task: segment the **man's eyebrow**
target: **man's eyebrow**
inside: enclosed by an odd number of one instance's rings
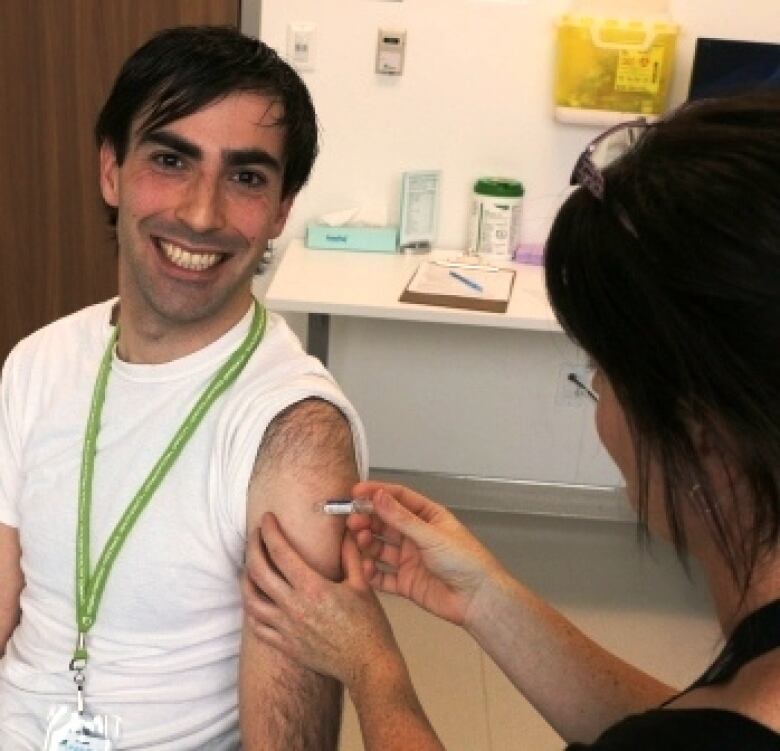
[[[280,161],[263,149],[248,148],[250,149],[223,150],[222,155],[223,160],[226,165],[232,167],[237,167],[251,165],[264,166],[280,174],[282,170]]]
[[[278,173],[282,173],[282,166],[279,160],[263,149],[255,148],[245,149],[225,149],[221,152],[224,165],[231,167],[238,167],[250,165],[264,166]],[[195,144],[169,131],[163,130],[154,130],[140,135],[139,144],[152,143],[168,148],[190,158],[201,159],[203,155],[202,149]]]
[[[195,159],[200,159],[202,156],[202,151],[198,146],[183,138],[169,131],[159,130],[154,130],[149,132],[143,133],[139,139],[139,144],[151,143],[169,148],[185,156]]]

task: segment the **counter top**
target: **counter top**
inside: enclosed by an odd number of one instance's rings
[[[452,260],[460,256],[460,251],[435,250],[425,254],[391,254],[306,249],[302,240],[293,240],[284,252],[265,295],[265,302],[269,308],[284,311],[373,318],[557,332],[561,331],[547,300],[543,280],[543,270],[539,267],[508,262],[501,264],[516,271],[514,286],[507,313],[494,313],[399,302],[398,298],[421,261],[427,259]]]

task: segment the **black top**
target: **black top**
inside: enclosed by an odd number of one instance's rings
[[[575,743],[568,746],[566,751],[780,751],[780,734],[743,715],[727,710],[702,708],[684,709],[666,708],[661,707],[638,715],[631,715],[608,729],[591,745]],[[780,645],[780,599],[752,613],[737,626],[718,657],[708,670],[683,693],[702,687],[726,682],[745,664]]]

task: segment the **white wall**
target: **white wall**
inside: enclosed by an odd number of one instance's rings
[[[458,247],[464,240],[469,186],[477,174],[502,173],[521,178],[527,186],[525,240],[541,240],[566,184],[572,163],[595,129],[556,125],[551,116],[554,17],[567,7],[567,0],[262,0],[261,37],[282,51],[288,21],[313,21],[318,27],[317,71],[302,74],[312,90],[323,128],[323,150],[310,185],[301,195],[285,237],[302,236],[304,222],[322,212],[352,205],[365,197],[395,207],[400,173],[404,169],[440,167],[444,175],[440,246]],[[367,422],[374,466],[380,465],[591,483],[613,482],[617,475],[598,446],[587,407],[564,414],[554,410],[551,383],[559,363],[578,357],[561,336],[440,328],[338,319],[333,322],[332,368]],[[715,631],[703,596],[692,596],[670,561],[659,567],[638,565],[632,530],[565,521],[546,534],[547,521],[488,516],[492,531],[484,537],[514,571],[608,647],[664,679],[684,683],[705,666],[715,645]],[[485,705],[496,727],[490,745],[470,745],[452,708],[460,700],[427,679],[447,673],[461,644],[448,634],[441,641],[447,660],[414,648],[426,626],[411,620],[399,633],[414,635],[402,643],[427,710],[449,748],[509,748],[521,738],[533,749],[559,749],[561,745],[505,687],[506,700],[498,701],[496,670],[488,666],[481,679],[487,686]],[[682,26],[672,101],[684,99],[696,35],[775,41],[780,39],[779,0],[670,0],[672,16]],[[409,47],[406,72],[399,81],[381,79],[373,74],[374,37],[380,23],[407,28]],[[362,749],[354,719],[346,728],[344,749]],[[455,674],[451,684],[463,695],[479,677]],[[483,710],[476,703],[465,716],[476,726]],[[481,356],[493,364],[489,370],[470,360]],[[462,345],[463,357],[444,360]],[[460,393],[460,405],[445,395]]]
[[[524,240],[542,241],[565,189],[576,156],[597,130],[555,123],[552,118],[552,85],[556,18],[570,6],[566,0],[263,0],[261,8],[261,36],[284,54],[288,22],[313,22],[317,28],[316,70],[302,73],[312,93],[322,126],[322,150],[310,185],[301,195],[281,244],[291,237],[302,237],[304,222],[324,212],[367,202],[386,206],[392,218],[397,215],[400,172],[409,169],[438,168],[443,170],[439,246],[460,248],[465,241],[468,196],[474,180],[478,175],[501,174],[521,179],[526,186]],[[710,36],[775,41],[780,40],[780,7],[777,0],[669,0],[670,15],[681,27],[671,101],[676,104],[685,98],[696,36]],[[374,74],[375,36],[380,25],[407,29],[407,54],[404,74],[398,79]],[[637,7],[642,0],[622,0]]]
[[[299,197],[279,246],[303,234],[304,222],[326,212],[360,204],[380,204],[396,215],[401,171],[437,167],[444,173],[438,247],[461,248],[465,242],[469,191],[477,175],[501,174],[521,179],[526,187],[523,230],[525,242],[543,241],[555,210],[566,193],[571,166],[597,128],[557,124],[551,115],[556,18],[570,6],[568,0],[262,0],[260,36],[284,55],[288,23],[304,22],[316,24],[315,71],[301,73],[313,95],[322,128],[322,150],[311,181]],[[561,363],[577,361],[579,354],[560,336],[336,319],[332,328],[330,367],[367,423],[373,466],[596,485],[618,483],[619,475],[597,441],[590,409],[567,410],[555,405],[555,386]],[[685,99],[696,36],[715,36],[773,41],[780,39],[779,0],[743,0],[737,10],[731,0],[668,0],[670,15],[681,27],[670,104]],[[407,31],[406,67],[400,79],[373,73],[377,28],[400,27]],[[600,0],[640,6],[643,0]],[[656,7],[666,0],[644,0]]]

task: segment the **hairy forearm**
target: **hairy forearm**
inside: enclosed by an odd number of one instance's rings
[[[586,636],[563,616],[503,571],[495,573],[475,603],[466,625],[467,629],[515,685],[566,741],[591,742],[605,729],[627,715],[656,706],[673,694],[673,689],[611,654]]]
[[[260,646],[246,628],[242,643],[239,712],[243,751],[333,751],[337,750],[342,712],[343,688],[339,682],[293,664],[286,658],[269,648]]]
[[[374,663],[366,668],[354,685],[349,687],[350,695],[355,706],[360,724],[365,751],[442,751],[444,748],[431,726],[418,700],[405,665],[400,656],[390,655],[385,661]]]

